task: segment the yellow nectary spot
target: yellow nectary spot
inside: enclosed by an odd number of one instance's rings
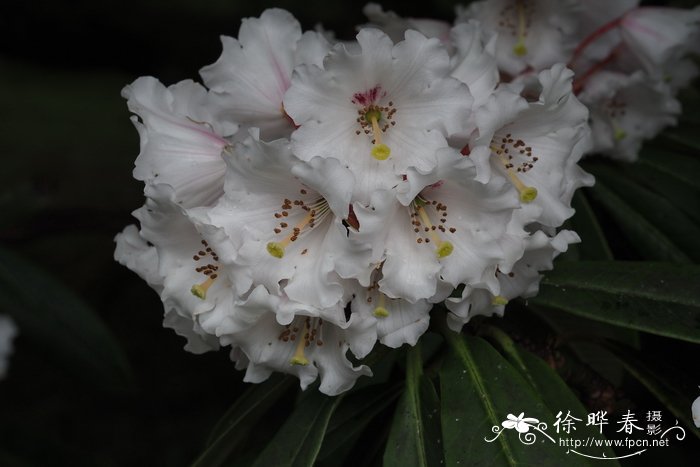
[[[443,258],[448,256],[453,252],[454,248],[453,244],[451,242],[447,241],[442,241],[439,245],[436,251],[437,257],[439,258]]]
[[[520,191],[520,198],[521,202],[525,203],[529,203],[535,200],[537,196],[538,193],[536,188],[532,187],[526,187]]]
[[[614,139],[617,141],[619,141],[623,139],[627,136],[625,131],[619,128],[616,128],[614,131]]]
[[[513,51],[515,55],[521,57],[527,54],[527,48],[523,42],[519,42],[513,47]]]
[[[283,258],[285,251],[285,246],[277,242],[269,242],[267,245],[267,249],[268,253],[272,256],[280,259]]]
[[[391,152],[390,148],[386,145],[382,143],[383,144],[377,144],[373,146],[371,150],[371,154],[375,159],[380,160],[386,160],[390,156]]]
[[[386,308],[382,306],[379,306],[374,309],[373,314],[375,317],[380,318],[385,318],[389,316],[389,312]]]
[[[498,306],[505,305],[509,302],[505,297],[498,295],[493,297],[492,301],[492,305]]]

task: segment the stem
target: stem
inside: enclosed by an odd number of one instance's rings
[[[600,71],[612,61],[620,50],[622,43],[613,49],[604,59],[599,62],[595,64],[579,77],[574,79],[572,86],[573,91],[575,95],[578,95],[582,89],[588,79],[596,73]]]
[[[589,45],[602,36],[608,32],[618,27],[622,20],[624,16],[621,16],[605,24],[593,32],[582,41],[579,44],[574,51],[573,55],[568,67],[573,69],[574,62],[578,59],[581,54]]]

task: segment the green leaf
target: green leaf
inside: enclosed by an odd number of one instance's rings
[[[493,339],[501,352],[512,365],[528,382],[545,403],[552,413],[571,411],[575,414],[586,414],[588,411],[561,377],[540,358],[516,345],[505,332],[493,326],[482,326],[479,331],[485,331],[485,335]],[[591,437],[602,440],[606,438],[599,431],[585,424],[586,419],[582,417],[583,423],[577,424],[576,438],[583,438]],[[603,455],[609,458],[615,457],[614,451],[608,447],[602,447],[594,454],[599,457]],[[620,465],[615,460],[607,465]]]
[[[214,428],[207,443],[208,447],[193,464],[193,467],[207,467],[223,465],[229,456],[246,438],[249,433],[248,428],[259,418],[264,415],[275,402],[292,386],[294,378],[275,375],[260,385],[254,385],[247,389],[227,411]]]
[[[648,155],[644,155],[638,162],[625,168],[625,176],[633,179],[642,184],[650,190],[658,194],[670,202],[696,223],[700,223],[700,189],[697,174],[700,174],[700,169],[696,154],[688,155],[674,154],[665,152],[659,153],[653,153],[656,158],[651,156],[651,150]]]
[[[581,238],[581,242],[578,246],[580,257],[586,260],[610,260],[614,258],[604,234],[596,217],[591,207],[582,190],[577,190],[572,200],[572,207],[576,210],[576,214],[571,220],[573,228]]]
[[[322,394],[314,387],[309,390],[289,417],[255,461],[254,467],[291,467],[312,466],[316,460],[326,432],[330,418],[343,396],[330,397]]]
[[[595,175],[598,183],[603,183],[624,200],[633,210],[641,215],[661,232],[675,245],[692,259],[696,261],[700,261],[700,244],[698,240],[700,236],[700,227],[693,222],[679,209],[673,204],[664,198],[629,179],[616,171],[610,166],[600,164],[591,168],[591,172]]]
[[[700,190],[700,180],[697,176],[700,172],[700,161],[696,158],[689,156],[655,148],[652,150],[643,150],[640,158],[636,164],[638,166],[647,167],[671,177],[678,183],[682,183],[690,187]]]
[[[665,405],[674,416],[688,427],[691,433],[700,438],[700,431],[696,428],[692,419],[690,408],[692,403],[691,399],[684,393],[677,390],[676,385],[672,384],[667,377],[659,377],[664,373],[662,369],[654,367],[643,361],[640,353],[630,348],[618,343],[607,341],[602,344],[625,368],[632,376],[645,386],[649,391]],[[688,368],[689,372],[696,367]]]
[[[697,137],[695,133],[691,134],[688,130],[684,131],[674,130],[666,130],[660,135],[661,139],[669,141],[685,147],[692,150],[696,151],[700,150],[700,142]]]
[[[544,426],[541,431],[531,430],[538,443],[531,445],[523,444],[515,431],[502,429],[500,424],[507,419],[507,415],[524,413],[526,417],[533,417],[546,423],[555,418],[541,398],[532,389],[527,381],[492,347],[482,339],[444,331],[452,351],[447,357],[440,372],[442,428],[446,466],[465,465],[511,466],[522,465],[554,466],[569,465],[588,465],[586,459],[566,454],[566,448],[561,448]],[[581,419],[583,414],[574,414]]]
[[[407,351],[406,385],[404,392],[398,403],[384,454],[384,466],[417,466],[426,467],[439,465],[443,463],[440,433],[439,400],[432,383],[422,370],[422,360],[420,343]]]
[[[330,421],[325,439],[318,457],[321,460],[331,458],[337,463],[337,459],[342,459],[347,450],[351,449],[354,443],[359,437],[370,422],[391,404],[401,393],[401,385],[394,384],[389,386],[379,387],[375,385],[364,388],[345,397],[338,407]]]
[[[61,365],[78,377],[109,391],[129,388],[132,381],[132,374],[123,350],[97,313],[72,292],[48,274],[8,250],[0,247],[0,310],[10,314],[17,323],[22,336],[32,341],[33,345],[44,350],[57,364]]]
[[[681,250],[665,235],[651,223],[601,183],[599,182],[587,192],[591,199],[599,203],[609,213],[622,229],[630,242],[640,253],[644,257],[651,260],[656,260],[678,262],[691,262],[690,258]]]
[[[536,305],[545,306],[616,325],[683,340],[700,343],[700,265],[680,265],[664,263],[601,261],[597,262],[559,263],[553,271],[547,273],[542,281],[539,295],[529,300]]]

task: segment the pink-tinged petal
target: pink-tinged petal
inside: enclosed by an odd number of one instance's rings
[[[134,175],[136,179],[145,181],[147,185],[166,185],[171,187],[176,201],[186,207],[212,205],[222,194],[225,165],[220,155],[228,142],[214,131],[213,119],[206,105],[206,89],[191,81],[184,81],[167,88],[152,77],[141,77],[122,91],[130,110],[141,118],[132,118],[141,138],[141,150],[135,164]]]
[[[237,40],[223,35],[221,39],[223,47],[222,56],[213,64],[205,67],[200,71],[205,83],[212,91],[211,104],[216,107],[216,116],[222,120],[244,126],[260,128],[262,139],[269,140],[288,136],[294,128],[283,107],[283,97],[291,83],[292,70],[300,63],[320,63],[329,46],[319,35],[312,33],[302,35],[300,25],[289,12],[279,9],[268,9],[258,18],[244,18]]]
[[[643,7],[634,9],[625,14],[620,23],[620,30],[623,41],[627,44],[629,52],[635,55],[643,64],[648,72],[652,74],[659,68],[664,68],[665,64],[678,60],[688,53],[698,51],[697,41],[700,37],[700,6],[690,10],[675,8],[651,7]]]

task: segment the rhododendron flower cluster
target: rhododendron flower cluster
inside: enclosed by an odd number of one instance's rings
[[[579,82],[565,63],[594,62],[596,58],[574,49],[582,34],[571,15],[580,15],[578,2],[528,1],[487,1],[462,10],[455,25],[426,19],[404,19],[373,4],[364,8],[369,19],[352,41],[338,42],[319,32],[303,31],[292,14],[275,8],[243,21],[237,39],[224,36],[221,58],[201,70],[202,85],[188,80],[167,87],[152,77],[141,77],[122,90],[142,141],[133,176],[144,183],[146,203],[133,213],[139,222],[117,235],[116,259],[137,273],[159,293],[165,308],[164,324],[188,339],[186,349],[198,353],[229,345],[237,368],[245,369],[245,381],[261,382],[277,371],[296,375],[304,388],[319,378],[321,392],[333,395],[350,389],[360,375],[372,374],[361,362],[376,345],[395,347],[415,344],[433,319],[445,319],[431,309],[444,302],[449,326],[456,331],[476,315],[502,314],[508,300],[536,295],[541,274],[579,236],[559,227],[574,213],[570,202],[576,189],[594,182],[576,163],[601,137],[592,138],[588,123],[624,126],[630,116],[614,118],[600,110],[607,98],[635,100],[636,87],[649,85],[639,74],[604,70]],[[616,33],[630,50],[643,42],[632,25],[648,19],[627,12]],[[639,63],[683,59],[685,51],[670,43],[665,50],[638,52]],[[591,113],[575,94],[577,84],[590,101]],[[606,22],[607,18],[590,18],[590,24]]]

